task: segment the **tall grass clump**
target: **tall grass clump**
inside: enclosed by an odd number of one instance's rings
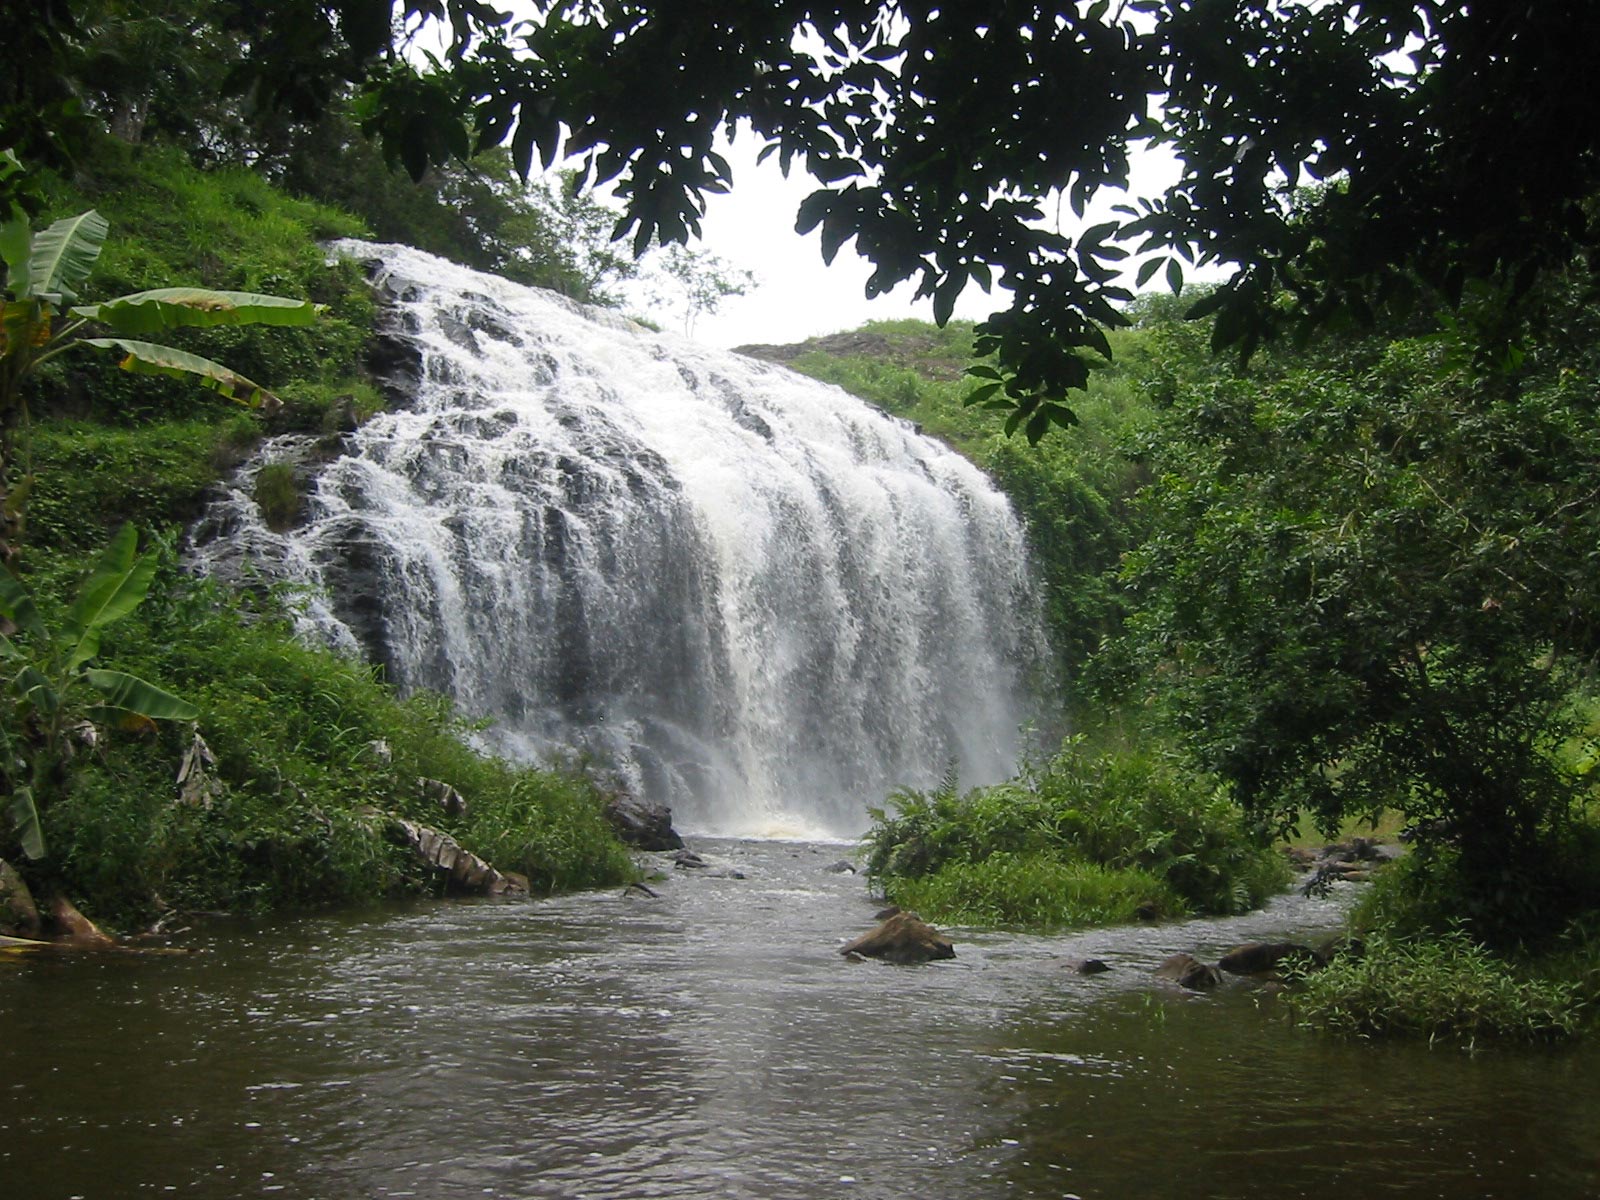
[[[1211,782],[1150,751],[1119,749],[1093,754],[1075,737],[1047,762],[1030,766],[1013,781],[960,794],[951,778],[931,794],[906,790],[891,796],[891,811],[875,810],[866,842],[868,874],[888,897],[933,918],[982,924],[1046,928],[1190,913],[1238,913],[1255,907],[1288,883],[1287,867]]]
[[[1476,943],[1461,928],[1424,938],[1408,938],[1377,930],[1365,939],[1362,953],[1339,956],[1331,966],[1303,978],[1300,988],[1287,997],[1300,1023],[1335,1034],[1362,1037],[1403,1037],[1474,1044],[1488,1040],[1533,1042],[1566,1040],[1580,1032],[1584,1006],[1581,988],[1573,983],[1534,977]]]

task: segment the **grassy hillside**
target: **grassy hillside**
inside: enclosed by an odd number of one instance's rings
[[[48,205],[35,225],[94,206],[111,221],[111,233],[85,293],[90,300],[152,287],[186,284],[309,298],[326,307],[310,328],[183,330],[169,341],[227,364],[281,395],[284,406],[268,417],[187,382],[122,373],[111,359],[75,349],[41,370],[27,397],[34,421],[18,440],[16,463],[35,477],[17,571],[52,630],[115,527],[133,521],[157,567],[149,596],[133,613],[105,629],[93,666],[113,667],[157,684],[199,707],[199,721],[103,723],[93,747],[79,738],[65,761],[46,763],[45,714],[27,700],[24,676],[12,674],[3,712],[7,791],[31,785],[42,820],[47,856],[31,863],[21,853],[20,828],[0,821],[0,857],[19,864],[36,891],[61,891],[94,916],[129,929],[173,911],[281,909],[439,890],[441,877],[390,838],[392,816],[444,829],[502,869],[525,874],[536,891],[614,883],[631,873],[630,860],[601,817],[603,794],[579,772],[518,767],[478,755],[467,744],[471,732],[437,696],[401,700],[367,667],[300,644],[291,634],[292,596],[237,596],[185,576],[176,565],[180,534],[220,476],[271,431],[324,431],[375,410],[378,400],[363,371],[375,306],[357,267],[328,261],[318,240],[367,232],[357,216],[289,196],[242,167],[200,172],[174,150],[134,152],[110,142],[76,177],[43,179]],[[176,775],[198,734],[214,757],[203,794],[181,798]],[[465,809],[446,811],[421,781],[442,780],[465,797]],[[43,661],[38,637],[15,636],[20,661]],[[88,688],[73,702],[88,716]]]

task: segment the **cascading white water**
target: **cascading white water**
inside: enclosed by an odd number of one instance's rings
[[[270,443],[201,525],[195,557],[204,570],[249,562],[265,575],[310,583],[318,597],[307,617],[321,637],[375,657],[399,686],[452,694],[465,712],[492,717],[491,743],[513,756],[577,746],[614,765],[637,792],[672,804],[680,828],[727,833],[858,833],[867,809],[897,785],[932,786],[954,760],[965,782],[993,781],[1013,771],[1027,709],[1025,678],[1046,661],[1020,526],[1006,499],[963,457],[839,390],[760,361],[691,344],[404,247],[341,242],[336,251],[368,261],[391,302],[395,333],[421,353],[402,406],[365,423],[315,475],[304,523],[286,535],[270,533],[249,497],[254,470],[288,448]]]

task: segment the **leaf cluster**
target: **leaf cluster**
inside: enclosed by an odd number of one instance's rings
[[[1144,899],[1173,916],[1179,911],[1226,913],[1247,911],[1283,885],[1286,875],[1282,860],[1264,846],[1212,780],[1190,774],[1156,753],[1121,749],[1094,754],[1081,739],[1071,739],[1046,763],[1030,765],[1015,781],[959,794],[950,786],[930,794],[904,790],[891,797],[892,810],[873,811],[874,824],[866,838],[866,873],[895,897],[901,882],[957,874],[951,895],[967,895],[984,874],[1001,868],[1037,878],[1051,875],[1039,860],[1052,860],[1064,868],[1090,866],[1114,872],[1139,871],[1146,884]],[[1121,880],[1113,890],[1123,895],[1127,876],[1102,876]]]

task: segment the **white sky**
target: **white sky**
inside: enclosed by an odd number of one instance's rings
[[[914,282],[869,301],[864,285],[873,268],[846,243],[829,267],[823,263],[818,232],[803,237],[793,231],[799,203],[818,185],[797,166],[787,180],[777,166],[777,155],[757,165],[758,144],[749,134],[720,149],[733,168],[734,184],[729,194],[708,196],[703,240],[694,245],[711,251],[733,266],[754,272],[758,281],[744,296],[725,298],[715,313],[697,315],[692,333],[694,340],[722,348],[753,343],[784,344],[857,327],[868,321],[909,317],[933,320],[931,299],[913,300]],[[1154,196],[1176,175],[1172,159],[1145,154],[1135,160],[1133,188]],[[1006,305],[1006,294],[998,289],[987,295],[971,284],[956,305],[956,317],[979,320]],[[684,333],[684,311],[650,304],[641,288],[632,310],[679,334]],[[1104,193],[1080,221],[1063,205],[1063,229],[1069,233],[1110,218],[1109,207],[1127,197]],[[1124,263],[1131,285],[1136,259]]]
[[[785,179],[775,156],[758,165],[759,143],[747,130],[731,146],[721,137],[717,148],[733,169],[733,186],[729,194],[708,196],[703,239],[692,246],[712,251],[730,266],[751,271],[757,279],[744,296],[725,298],[714,313],[697,314],[691,331],[685,329],[685,312],[656,299],[647,283],[632,286],[630,311],[710,346],[727,347],[755,343],[783,344],[858,327],[869,320],[915,317],[932,321],[932,299],[912,300],[916,285],[911,282],[869,301],[864,286],[873,268],[854,253],[853,242],[840,249],[831,266],[823,263],[818,232],[802,237],[793,230],[800,202],[818,185],[798,167]],[[1133,158],[1132,194],[1156,196],[1177,178],[1176,163],[1168,154],[1142,153]],[[979,320],[1006,306],[1006,294],[998,289],[990,295],[970,284],[954,309],[956,318]],[[1080,220],[1061,204],[1063,232],[1071,233],[1112,218],[1109,208],[1127,197],[1103,191]],[[1221,269],[1187,270],[1187,279],[1222,278]],[[1122,264],[1130,286],[1139,260],[1131,258]],[[1159,272],[1148,288],[1162,286]],[[522,6],[511,0],[513,13]]]

